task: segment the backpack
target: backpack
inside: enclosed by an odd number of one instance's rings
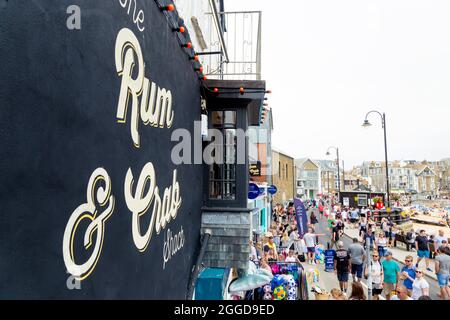
[[[412,232],[408,232],[406,236],[407,241],[408,240],[412,240],[413,236]]]

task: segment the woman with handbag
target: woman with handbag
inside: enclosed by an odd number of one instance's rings
[[[372,292],[373,300],[379,300],[379,296],[381,295],[383,288],[383,269],[379,260],[379,254],[375,251],[374,251],[372,256],[372,260],[368,263],[370,263],[370,267],[372,284]],[[368,279],[369,273],[368,267],[366,266],[364,273],[365,280],[366,279]]]

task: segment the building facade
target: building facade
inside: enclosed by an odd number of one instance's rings
[[[272,164],[273,172],[272,170],[273,185],[275,185],[278,191],[274,194],[273,199],[273,204],[284,204],[285,202],[293,199],[295,194],[295,179],[294,162],[294,158],[278,150],[272,149]]]
[[[312,160],[308,158],[304,158],[295,160],[296,172],[296,190],[297,196],[305,200],[310,199],[316,199],[320,191],[320,166]]]

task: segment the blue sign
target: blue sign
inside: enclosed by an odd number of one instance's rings
[[[329,272],[333,272],[334,270],[334,259],[335,251],[333,250],[326,250],[324,254],[325,256],[324,262],[325,264],[325,271]]]
[[[273,195],[274,194],[277,192],[277,187],[273,185],[272,185],[268,187],[268,192]]]
[[[263,188],[259,188],[259,193],[260,195],[265,193],[265,189]]]
[[[257,198],[259,196],[260,192],[259,188],[256,184],[252,183],[250,183],[249,186],[248,199],[252,200]]]

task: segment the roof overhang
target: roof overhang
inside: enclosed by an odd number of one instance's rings
[[[227,105],[237,107],[246,107],[248,110],[248,118],[250,126],[259,126],[261,120],[264,100],[266,92],[266,85],[265,81],[259,80],[221,80],[211,79],[203,81],[202,92],[203,97],[207,100],[207,109],[211,106],[220,106]],[[245,89],[241,94],[240,88]],[[213,91],[217,88],[218,92]]]

